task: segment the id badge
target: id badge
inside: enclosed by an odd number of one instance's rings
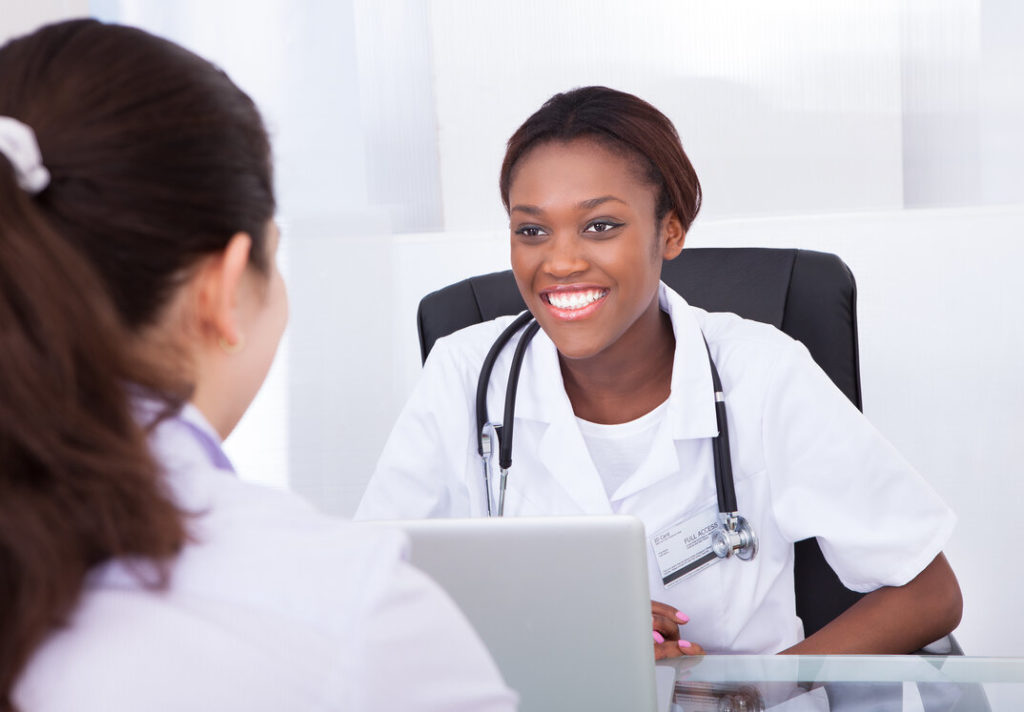
[[[668,588],[714,564],[719,560],[712,547],[712,536],[721,526],[716,509],[712,509],[697,514],[684,520],[679,521],[653,534],[649,539],[658,565],[663,585]]]

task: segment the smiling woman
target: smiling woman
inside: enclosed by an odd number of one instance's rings
[[[674,210],[657,219],[654,186],[637,179],[636,160],[610,150],[594,139],[580,138],[566,142],[556,141],[537,145],[518,162],[510,190],[511,260],[518,286],[529,308],[559,350],[566,387],[578,417],[597,423],[622,423],[645,414],[668,398],[669,378],[650,379],[651,369],[670,376],[673,351],[672,325],[658,306],[658,289],[662,259],[672,259],[681,251],[685,234]],[[642,372],[630,367],[637,353],[649,354]],[[607,384],[595,388],[595,380]]]
[[[540,328],[523,361],[515,414],[516,472],[508,481],[505,512],[515,515],[623,513],[642,519],[652,546],[648,554],[654,646],[657,658],[704,652],[910,652],[955,628],[961,609],[959,587],[941,552],[956,520],[951,511],[821,372],[802,345],[764,324],[694,308],[659,280],[663,260],[676,258],[700,206],[701,186],[670,121],[639,98],[602,87],[586,87],[554,96],[511,137],[501,173],[501,191],[509,215],[511,264],[521,295]],[[362,517],[477,516],[489,511],[479,469],[472,413],[477,373],[494,339],[513,318],[505,317],[464,329],[434,343],[420,383],[397,423],[357,514]],[[794,607],[793,543],[816,536],[827,559],[846,586],[868,594],[833,622],[807,639]],[[718,514],[713,461],[719,428],[715,390],[727,396],[730,450],[737,498],[760,539],[760,550],[751,562],[715,557],[708,527]],[[494,377],[487,394],[488,409],[499,411],[507,385]],[[676,555],[655,544],[678,535],[678,541],[697,542]],[[492,373],[507,375],[515,340],[498,357]]]
[[[558,348],[563,379],[577,416],[593,423],[626,423],[648,413],[668,398],[673,352],[672,324],[658,305],[658,289],[662,260],[675,258],[682,249],[686,233],[700,208],[700,183],[671,122],[655,108],[635,96],[597,87],[554,96],[510,138],[499,181],[503,201],[510,215],[512,268],[525,303]],[[637,361],[637,352],[649,355]]]

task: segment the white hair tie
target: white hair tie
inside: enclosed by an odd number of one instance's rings
[[[43,164],[40,150],[33,130],[27,125],[11,117],[0,116],[0,151],[13,165],[17,182],[22,189],[33,195],[38,194],[48,186],[50,181],[50,173]]]

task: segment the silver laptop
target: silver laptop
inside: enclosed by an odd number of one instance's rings
[[[435,579],[453,597],[485,642],[509,685],[519,693],[522,712],[538,712],[542,710],[653,711],[660,706],[656,695],[644,529],[639,519],[626,516],[589,516],[581,517],[522,517],[495,519],[446,519],[387,522],[409,532],[412,563]]]

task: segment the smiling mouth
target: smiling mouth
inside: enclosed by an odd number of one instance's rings
[[[578,312],[600,301],[609,293],[609,289],[590,288],[575,290],[561,290],[542,293],[542,299],[554,309],[564,312]]]

